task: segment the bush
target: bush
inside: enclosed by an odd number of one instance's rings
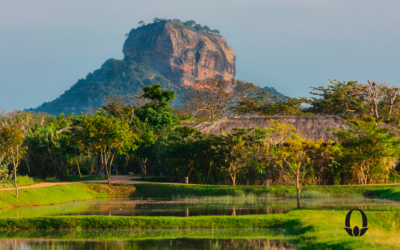
[[[80,168],[80,171],[82,175],[88,175],[89,173],[88,169],[84,167]]]
[[[400,183],[400,175],[395,171],[394,171],[390,173],[389,176],[389,181],[392,183]]]

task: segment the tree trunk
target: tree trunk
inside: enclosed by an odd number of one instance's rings
[[[108,167],[106,165],[105,167],[108,181],[108,185],[111,186],[111,180]]]
[[[97,173],[101,173],[99,172],[102,171],[101,156],[99,155],[97,155]]]
[[[112,171],[111,173],[112,169],[112,160],[109,165],[108,181],[109,185],[111,185],[111,179]]]
[[[18,193],[17,178],[16,169],[14,166],[14,182],[16,194],[16,198],[18,198]]]
[[[77,166],[78,170],[79,177],[81,178],[82,175],[81,174],[80,170],[79,161],[78,157],[76,157]]]
[[[141,175],[146,175],[146,173],[145,169],[143,165],[143,162],[140,156],[139,155],[138,160],[139,164],[141,173],[143,174]]]
[[[301,208],[300,194],[301,190],[299,179],[299,177],[297,174],[296,178],[296,182],[297,198],[297,202],[298,208]]]
[[[111,162],[110,165],[110,172],[108,166],[107,166],[108,164],[108,159],[107,159],[105,154],[102,153],[101,157],[102,163],[102,165],[106,172],[108,181],[108,185],[111,186],[111,177],[110,179],[111,171]]]

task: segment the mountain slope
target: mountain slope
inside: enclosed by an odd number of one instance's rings
[[[153,70],[144,63],[139,63],[133,60],[123,60],[109,59],[102,65],[100,69],[88,74],[85,79],[81,79],[63,94],[52,102],[46,102],[34,109],[29,109],[32,111],[46,112],[50,114],[58,114],[63,113],[68,114],[72,112],[76,114],[81,112],[88,113],[94,109],[100,108],[105,102],[105,97],[110,96],[125,96],[131,93],[137,93],[146,85],[152,85],[156,83],[160,83],[167,88],[173,89],[179,93],[178,89],[173,88],[170,81]],[[173,104],[179,106],[179,101]]]

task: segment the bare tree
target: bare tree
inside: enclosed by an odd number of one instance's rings
[[[230,80],[225,80],[218,77],[214,77],[212,78],[207,78],[203,80],[197,81],[192,85],[192,88],[188,89],[184,95],[182,100],[184,104],[183,109],[192,114],[192,118],[198,118],[202,112],[208,119],[213,120],[234,114],[231,109],[234,105],[249,96],[255,94],[258,88],[258,86],[252,83],[244,81],[232,79]]]
[[[379,82],[368,80],[367,84],[359,84],[355,85],[355,88],[358,92],[359,98],[364,101],[367,107],[367,113],[371,116],[378,120],[384,116],[380,113],[386,113],[385,117],[387,121],[392,116],[393,112],[396,112],[395,108],[399,109],[398,105],[396,105],[396,99],[398,94],[399,88],[390,85],[384,82]]]

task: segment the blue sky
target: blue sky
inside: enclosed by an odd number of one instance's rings
[[[137,25],[140,20],[150,22],[153,17],[166,18],[177,18],[184,21],[190,20],[219,30],[236,53],[237,77],[264,86],[271,86],[288,96],[309,96],[309,86],[319,86],[328,84],[328,78],[340,80],[358,80],[364,83],[367,79],[382,80],[400,86],[400,1],[396,0],[206,0],[199,1],[185,0],[116,0],[112,1],[94,0],[71,0],[65,1],[43,0],[0,0],[0,105],[8,110],[36,107],[46,101],[51,101],[68,89],[79,79],[101,66],[104,61],[109,58],[123,59],[122,48],[125,39],[124,34]]]

